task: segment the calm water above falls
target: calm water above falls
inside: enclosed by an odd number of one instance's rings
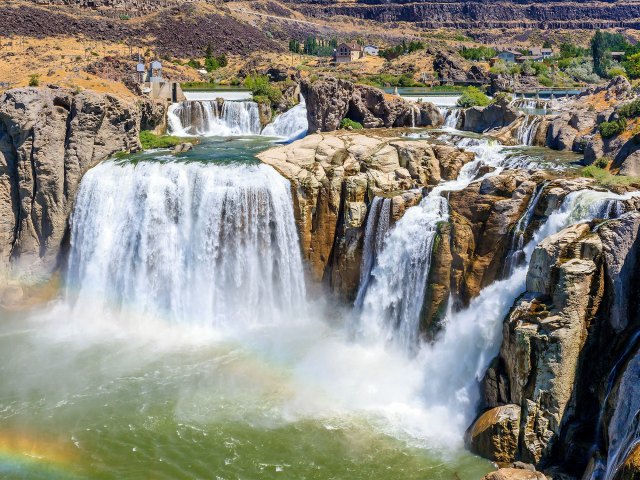
[[[287,183],[268,167],[257,165],[252,155],[270,143],[254,138],[208,139],[178,162],[164,151],[134,156],[134,162],[106,162],[88,174],[83,181],[72,223],[72,241],[66,288],[58,301],[29,315],[0,313],[0,478],[83,479],[241,479],[273,478],[344,479],[476,479],[491,469],[489,463],[465,452],[441,410],[432,410],[423,402],[424,377],[421,364],[379,342],[350,343],[342,326],[340,308],[307,300]]]

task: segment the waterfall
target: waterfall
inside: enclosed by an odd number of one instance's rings
[[[181,136],[222,136],[259,135],[262,127],[257,103],[250,101],[225,101],[220,108],[216,99],[206,101],[187,101],[171,105],[168,112],[168,119],[170,134]]]
[[[524,264],[515,268],[510,277],[485,287],[466,309],[456,312],[449,311],[445,329],[439,340],[432,344],[423,345],[417,357],[425,370],[424,398],[427,405],[440,411],[461,434],[474,418],[480,398],[479,385],[490,363],[500,350],[503,321],[515,300],[525,289],[528,265],[535,247],[544,239],[570,225],[600,218],[613,210],[610,205],[629,197],[606,192],[584,190],[569,194],[560,206],[535,233],[524,249]]]
[[[301,94],[299,104],[276,117],[273,122],[266,126],[262,132],[262,136],[277,137],[284,138],[288,143],[304,137],[308,130],[308,125],[306,104],[303,96]]]
[[[359,289],[355,304],[359,309],[362,305],[364,292],[366,292],[371,273],[374,267],[376,258],[380,251],[382,250],[385,239],[390,227],[392,201],[390,198],[374,197],[370,207],[365,228],[363,255],[361,263],[361,267]]]
[[[71,247],[68,271],[68,298],[78,308],[166,317],[175,323],[225,327],[233,325],[275,321],[285,313],[297,311],[303,305],[305,294],[302,265],[288,182],[267,166],[142,161],[136,165],[105,162],[90,170],[82,180],[71,222]]]
[[[477,177],[481,165],[490,165],[497,167],[504,156],[497,142],[473,139],[462,139],[460,145],[476,153],[476,158],[461,169],[458,179],[442,183],[431,191],[418,206],[409,208],[388,234],[382,249],[376,257],[371,273],[361,280],[357,297],[361,303],[361,311],[355,330],[365,337],[384,337],[397,343],[407,350],[411,350],[418,344],[420,317],[430,268],[431,252],[436,236],[439,223],[448,221],[448,201],[442,196],[443,192],[461,190]],[[497,168],[491,175],[497,174],[501,168]]]
[[[524,248],[525,234],[533,216],[536,207],[541,197],[544,190],[549,182],[545,181],[533,192],[526,209],[522,216],[518,220],[511,234],[511,239],[509,249],[507,253],[503,270],[503,275],[507,276],[512,274],[516,267],[523,263],[525,259]]]
[[[458,128],[463,110],[459,108],[454,108],[440,107],[441,114],[442,114],[445,120],[444,123],[444,127],[454,129]]]
[[[542,121],[543,117],[536,115],[526,115],[518,128],[516,132],[516,138],[519,144],[529,146],[533,145],[534,141],[540,125]]]

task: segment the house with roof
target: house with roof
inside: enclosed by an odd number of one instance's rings
[[[379,55],[379,47],[372,45],[366,45],[363,50],[366,55],[377,56]]]
[[[499,52],[495,58],[499,59],[507,63],[515,63],[517,59],[518,58],[523,55],[518,51],[509,49],[505,49],[500,51]]]
[[[536,57],[537,57],[541,56],[543,59],[547,59],[553,57],[554,53],[553,48],[548,48],[534,47],[530,49],[529,50],[529,56]]]
[[[364,57],[364,52],[363,47],[354,42],[352,43],[343,43],[337,46],[334,52],[334,59],[336,63],[348,63],[360,59]]]
[[[534,62],[538,63],[544,61],[544,57],[541,55],[522,55],[517,58],[516,59],[516,63],[520,64],[528,61],[530,62]]]

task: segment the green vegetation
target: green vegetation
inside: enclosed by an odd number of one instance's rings
[[[219,86],[214,82],[185,82],[181,84],[181,88],[185,91],[195,90],[196,91],[211,91],[219,89]]]
[[[360,83],[377,87],[408,87],[421,86],[425,85],[415,81],[411,74],[407,73],[402,75],[381,74],[368,76],[359,80]]]
[[[603,138],[609,138],[619,134],[624,131],[627,125],[626,119],[622,118],[621,119],[608,122],[604,122],[600,124],[599,129],[600,133]]]
[[[403,39],[402,43],[384,50],[379,50],[379,55],[387,60],[392,60],[399,57],[425,48],[424,42],[418,41],[412,41],[408,43]]]
[[[29,86],[32,87],[38,87],[40,84],[39,75],[35,74],[32,74],[30,77],[29,82]]]
[[[621,106],[617,109],[617,114],[622,118],[630,119],[635,117],[640,116],[640,98],[633,101],[625,104]]]
[[[619,175],[613,175],[607,170],[599,167],[594,164],[583,168],[581,172],[582,176],[595,179],[600,184],[605,187],[614,186],[627,186],[632,185],[636,186],[640,185],[640,178],[631,176]]]
[[[259,103],[268,103],[272,104],[277,103],[282,99],[282,93],[280,89],[270,84],[268,76],[255,74],[247,77],[244,83],[247,88],[251,90],[254,100]]]
[[[476,106],[487,106],[490,102],[490,98],[480,90],[475,87],[467,87],[464,91],[462,95],[457,102],[458,106],[465,108]]]
[[[340,124],[340,128],[342,129],[346,129],[359,130],[363,129],[363,125],[360,123],[352,120],[348,118],[344,118],[341,122]]]
[[[498,52],[494,49],[489,47],[480,46],[482,47],[472,48],[463,47],[459,54],[463,57],[468,60],[480,61],[481,60],[487,60],[496,56]]]
[[[338,44],[338,40],[334,38],[329,39],[319,38],[312,36],[308,36],[302,45],[298,40],[293,39],[289,41],[289,51],[296,53],[303,53],[307,55],[311,55],[323,57],[328,57],[333,55],[334,50]]]
[[[183,143],[183,139],[178,137],[165,135],[165,136],[154,135],[151,131],[140,131],[140,142],[144,150],[151,149],[165,149],[172,148]]]
[[[595,160],[596,161],[592,164],[598,168],[604,169],[608,168],[611,163],[612,163],[612,159],[608,157],[604,156],[606,157],[601,157]]]

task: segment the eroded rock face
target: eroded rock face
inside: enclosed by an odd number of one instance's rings
[[[481,133],[490,130],[503,128],[510,125],[524,114],[510,105],[508,98],[502,98],[498,102],[485,107],[473,107],[465,110],[463,126],[463,130]]]
[[[0,271],[7,273],[10,268],[14,275],[36,279],[50,274],[56,266],[76,193],[81,177],[88,169],[116,152],[140,149],[138,136],[142,113],[138,105],[126,102],[110,95],[102,95],[88,92],[74,93],[67,90],[46,88],[38,89],[29,88],[7,91],[0,99]]]
[[[485,476],[482,480],[546,480],[546,476],[543,473],[526,469],[510,468],[502,468]]]
[[[399,219],[407,208],[420,202],[421,194],[410,190],[455,178],[463,165],[473,159],[473,154],[453,147],[434,147],[425,141],[412,141],[351,133],[335,134],[315,134],[286,146],[273,148],[258,155],[261,161],[272,166],[292,182],[295,210],[303,254],[308,261],[313,279],[320,281],[324,278],[334,291],[348,299],[354,298],[358,286],[362,249],[362,236],[369,205],[375,195],[392,197],[392,221]]]
[[[362,124],[365,128],[431,126],[439,126],[443,124],[444,120],[438,108],[429,102],[419,103],[409,102],[396,95],[387,94],[381,90],[370,86],[354,84],[348,81],[331,77],[325,77],[312,82],[306,80],[301,82],[301,91],[306,100],[309,131],[313,133],[334,131],[338,129],[343,118],[347,117]]]

